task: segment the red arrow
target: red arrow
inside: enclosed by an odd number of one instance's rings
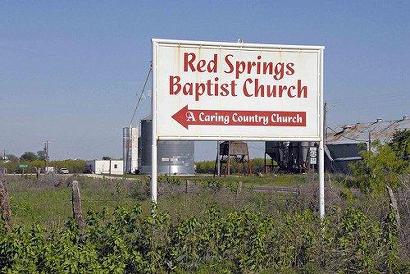
[[[200,110],[188,109],[188,104],[172,116],[172,118],[188,130],[189,125],[196,125],[241,126],[266,126],[287,127],[291,126],[304,127],[306,126],[306,112],[294,111],[264,111],[230,110]]]

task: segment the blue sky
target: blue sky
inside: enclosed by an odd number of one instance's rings
[[[235,42],[240,38],[246,42],[288,44],[312,44],[325,46],[325,100],[329,103],[328,122],[329,126],[359,121],[371,121],[377,118],[398,119],[410,111],[410,1],[159,1],[35,1],[29,2],[5,1],[0,6],[0,149],[19,155],[25,151],[36,151],[41,149],[43,140],[50,140],[51,158],[99,158],[105,155],[121,157],[122,127],[128,125],[151,58],[151,38],[165,38]],[[214,159],[214,142],[196,144],[196,159]],[[145,117],[149,112],[150,99],[146,97],[137,113],[138,118]],[[262,143],[251,143],[251,156],[262,156]]]

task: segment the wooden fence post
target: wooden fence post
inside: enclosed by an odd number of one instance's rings
[[[81,197],[79,188],[78,181],[74,180],[72,183],[72,204],[73,216],[77,223],[81,231],[84,228],[85,224],[82,213],[81,201]]]
[[[9,196],[3,180],[0,180],[0,205],[1,215],[5,223],[5,227],[7,231],[10,231],[12,227],[11,212],[9,198]]]
[[[187,179],[186,181],[185,188],[185,193],[188,193],[189,189],[189,186],[191,182],[189,182],[191,181]]]
[[[238,184],[237,189],[237,193],[236,191],[237,196],[239,196],[242,190],[242,181],[239,181]]]
[[[393,190],[387,185],[386,186],[390,199],[390,207],[392,208],[395,215],[396,222],[398,230],[400,233],[400,229],[401,223],[400,216],[399,212],[398,205],[396,198],[395,198]]]

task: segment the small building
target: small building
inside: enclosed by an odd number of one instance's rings
[[[376,121],[368,123],[358,123],[349,125],[345,125],[334,128],[328,128],[326,136],[325,155],[325,166],[328,171],[336,173],[342,173],[349,174],[350,172],[349,164],[356,161],[361,160],[360,152],[364,150],[371,149],[371,145],[375,140],[383,144],[390,142],[394,134],[399,131],[410,129],[410,118],[406,117],[406,116],[399,120],[385,121],[378,119]]]
[[[123,160],[92,160],[86,162],[86,168],[87,172],[95,174],[120,175],[124,175],[123,168]]]

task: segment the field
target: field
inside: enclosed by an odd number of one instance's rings
[[[317,179],[313,174],[215,177],[209,176],[179,177],[159,177],[159,204],[152,216],[149,192],[149,178],[142,176],[108,177],[64,176],[41,177],[38,181],[34,177],[6,176],[5,181],[9,194],[14,231],[0,241],[0,263],[8,265],[18,272],[34,272],[40,270],[47,272],[69,273],[142,273],[172,272],[183,273],[198,272],[202,273],[217,272],[233,273],[250,272],[280,273],[379,272],[407,273],[409,265],[409,245],[403,237],[394,237],[397,227],[391,218],[389,197],[385,195],[375,197],[362,193],[357,189],[345,187],[349,178],[326,175],[326,203],[327,217],[322,223],[318,217],[317,196]],[[72,221],[71,184],[74,179],[79,182],[83,212],[87,224],[83,230],[78,230]],[[402,227],[408,228],[408,217],[402,216]]]
[[[72,216],[71,201],[71,188],[67,186],[74,180],[79,180],[82,201],[83,213],[90,211],[100,211],[105,209],[111,212],[117,207],[130,208],[139,202],[144,207],[144,212],[148,212],[149,204],[149,179],[144,176],[125,176],[92,178],[84,176],[74,176],[70,177],[60,176],[43,176],[38,182],[34,176],[7,176],[7,185],[10,196],[10,202],[14,221],[16,225],[29,226],[36,224],[40,224],[50,228],[62,227],[67,219]],[[235,176],[216,178],[209,176],[175,177],[160,177],[159,193],[160,197],[158,206],[166,211],[172,211],[178,215],[184,215],[183,212],[188,208],[187,212],[192,212],[193,208],[200,207],[196,210],[202,211],[206,209],[210,203],[227,203],[225,199],[221,197],[221,193],[227,197],[239,199],[236,193],[237,183],[242,181],[244,189],[241,198],[249,193],[246,188],[251,189],[260,186],[287,187],[291,189],[305,185],[308,178],[304,175],[289,175],[259,177],[255,176]],[[280,200],[289,195],[277,193],[276,197]],[[190,182],[188,195],[185,190],[186,179]],[[229,190],[215,191],[224,186]],[[215,192],[210,195],[209,191]]]

